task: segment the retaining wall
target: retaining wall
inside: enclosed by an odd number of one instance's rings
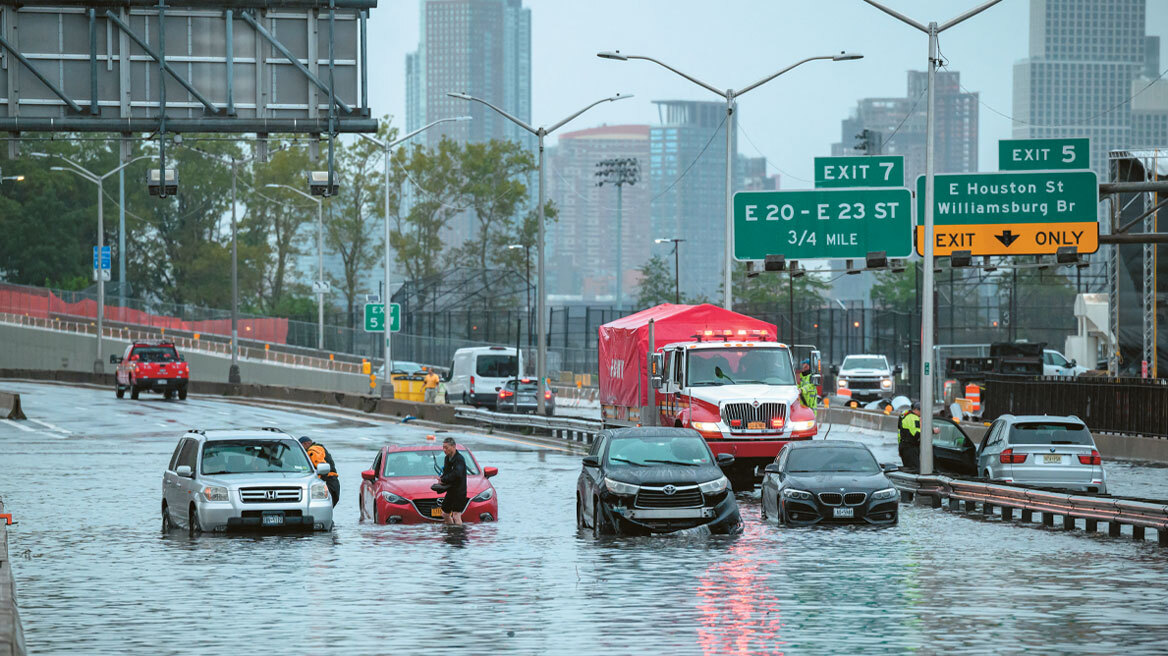
[[[15,596],[15,586],[9,559],[8,539],[6,521],[0,518],[0,656],[25,656],[25,643]],[[2,500],[0,500],[0,515],[6,512]]]

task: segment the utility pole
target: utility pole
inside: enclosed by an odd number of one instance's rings
[[[597,186],[602,187],[606,184],[615,185],[617,189],[616,265],[615,272],[616,289],[615,298],[618,309],[623,305],[623,224],[622,195],[623,185],[634,185],[638,182],[640,173],[639,164],[636,158],[612,158],[597,162],[595,175],[598,179]]]

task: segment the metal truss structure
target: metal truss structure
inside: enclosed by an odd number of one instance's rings
[[[496,299],[517,299],[525,294],[530,283],[520,274],[510,270],[467,267],[456,267],[425,278],[407,281],[393,294],[392,301],[401,305],[403,314],[418,311],[440,312],[452,309],[463,310],[478,308],[493,308],[497,306]]]

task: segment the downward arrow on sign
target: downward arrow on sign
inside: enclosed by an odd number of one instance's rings
[[[1005,230],[1000,234],[995,236],[996,239],[1002,243],[1005,247],[1009,247],[1013,242],[1020,238],[1020,235],[1015,235],[1009,230]]]

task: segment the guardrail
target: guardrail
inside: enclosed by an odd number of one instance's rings
[[[952,478],[945,476],[922,476],[905,472],[891,472],[889,477],[902,494],[902,500],[909,501],[915,496],[928,499],[933,507],[940,508],[945,500],[949,510],[977,513],[987,516],[1000,516],[1003,521],[1011,521],[1016,510],[1022,523],[1036,522],[1035,514],[1039,514],[1043,526],[1054,527],[1056,517],[1061,518],[1061,529],[1074,530],[1081,519],[1086,533],[1097,533],[1100,522],[1108,524],[1108,536],[1121,537],[1123,526],[1130,526],[1133,539],[1144,541],[1146,528],[1157,530],[1159,547],[1168,547],[1168,501],[1100,495],[1081,495],[1040,488]]]
[[[10,515],[5,514],[3,503],[0,499],[0,656],[24,656],[26,652],[23,633],[15,596],[15,588],[9,556],[7,526],[11,521]]]
[[[596,435],[603,427],[601,421],[562,417],[546,417],[535,415],[521,415],[496,412],[480,408],[458,407],[455,411],[455,419],[493,426],[499,426],[515,429],[527,429],[544,432],[562,440],[591,444],[594,440]]]

